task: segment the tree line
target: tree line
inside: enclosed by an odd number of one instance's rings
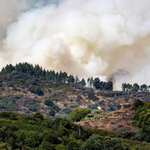
[[[100,79],[98,77],[94,79],[93,78],[93,77],[87,79],[87,83],[84,78],[81,79],[81,81],[77,75],[73,76],[74,75],[69,75],[65,72],[59,71],[61,72],[56,72],[53,70],[46,70],[41,67],[38,65],[33,66],[33,65],[26,62],[25,63],[21,63],[17,64],[14,66],[11,64],[8,65],[8,64],[4,67],[2,68],[1,72],[4,73],[13,73],[11,74],[24,73],[33,76],[37,77],[48,78],[50,81],[60,83],[67,83],[74,86],[74,87],[79,88],[84,88],[86,87],[93,88],[97,89],[110,91],[113,90],[113,83],[110,81],[106,82],[100,81]]]
[[[131,91],[134,92],[149,92],[150,85],[146,85],[146,84],[139,85],[138,83],[134,83],[133,85],[128,83],[122,83],[122,91],[127,92]]]

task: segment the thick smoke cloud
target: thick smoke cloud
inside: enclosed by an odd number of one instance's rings
[[[1,36],[2,48],[0,52],[0,67],[3,67],[7,63],[30,62],[28,63],[39,64],[48,69],[54,69],[57,71],[61,70],[73,74],[77,74],[81,77],[86,77],[99,75],[103,75],[108,77],[112,74],[113,78],[116,78],[115,83],[116,89],[120,88],[122,82],[134,82],[150,84],[149,77],[150,73],[149,69],[150,57],[150,1],[148,0],[143,1],[141,0],[94,0],[70,0],[54,1],[46,0],[44,1],[40,0],[36,1],[28,0],[14,0],[11,6],[11,0],[7,0],[4,2],[0,1],[1,7],[5,5],[4,9],[0,9],[0,16],[6,19],[0,22],[1,28],[0,32],[2,32]],[[113,74],[119,69],[127,70],[130,73],[125,76]],[[6,10],[10,9],[10,15]]]

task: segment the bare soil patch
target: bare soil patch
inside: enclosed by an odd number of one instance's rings
[[[130,108],[118,110],[110,112],[109,112],[102,114],[98,114],[101,116],[109,116],[106,118],[102,118],[94,120],[90,119],[89,121],[84,121],[76,122],[79,124],[84,127],[88,127],[107,130],[112,130],[114,131],[115,129],[118,130],[123,127],[128,129],[129,130],[135,131],[133,130],[137,129],[131,125],[132,123],[131,117],[135,116],[134,115],[134,111],[131,106]]]

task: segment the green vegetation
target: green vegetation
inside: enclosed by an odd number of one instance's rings
[[[129,146],[128,145],[124,143],[120,140],[116,138],[102,137],[97,135],[93,135],[88,139],[86,140],[82,147],[82,150],[94,150],[92,149],[97,150],[103,149],[101,150],[109,149],[124,150],[129,150]]]
[[[91,110],[87,108],[78,108],[74,109],[70,114],[70,117],[72,121],[79,121],[83,118],[89,113],[91,112]]]
[[[84,128],[77,124],[72,123],[65,118],[57,118],[54,120],[48,117],[44,117],[42,114],[38,112],[33,116],[18,115],[10,112],[2,112],[0,115],[0,149],[15,149],[13,150],[22,149],[26,149],[24,150],[33,149],[39,150],[52,149],[56,150],[60,149],[69,150],[77,149],[82,150],[93,149],[98,150],[100,149],[105,150],[106,147],[111,149],[126,150],[133,149],[135,148],[148,150],[150,143],[138,141],[133,140],[133,138],[138,136],[128,131],[128,134],[123,128],[118,134],[111,131],[107,131],[99,129]],[[132,140],[128,140],[131,139],[132,137]],[[103,127],[103,125],[100,126]]]
[[[58,72],[43,69],[38,65],[33,66],[33,65],[26,63],[19,63],[14,66],[8,65],[1,70],[0,75],[0,149],[22,149],[26,150],[33,149],[39,150],[54,149],[58,150],[63,149],[69,149],[67,150],[75,149],[79,150],[86,149],[99,149],[101,144],[101,149],[105,149],[106,147],[114,149],[142,149],[149,150],[150,144],[150,137],[149,133],[150,129],[150,97],[149,86],[144,84],[139,86],[136,82],[134,85],[123,83],[122,87],[122,91],[113,91],[113,85],[112,81],[104,82],[97,78],[93,79],[92,77],[87,79],[87,86],[84,79],[79,80],[78,76],[69,75],[65,72]],[[134,102],[133,107],[136,111],[132,121],[128,125],[138,126],[141,130],[133,132],[121,127],[123,126],[119,122],[113,130],[117,132],[101,130],[86,128],[84,128],[70,121],[78,121],[83,120],[87,122],[89,120],[94,121],[103,118],[122,118],[122,115],[104,114],[100,111],[94,111],[87,108],[79,108],[82,104],[87,105],[96,106],[94,107],[100,106],[104,107],[107,111],[117,110],[123,108],[129,108],[133,104],[128,104],[129,100]],[[104,123],[96,127],[105,128]],[[21,111],[21,114],[16,113]],[[11,111],[13,112],[6,112]]]
[[[122,86],[122,90],[126,92],[129,91],[139,92],[138,91],[144,92],[148,92],[148,88],[150,87],[145,84],[139,86],[137,83],[132,84],[134,85],[127,83],[123,83]]]
[[[33,93],[34,93],[40,96],[44,95],[44,94],[40,87],[32,85],[30,87],[29,85],[29,90]]]
[[[50,99],[46,99],[44,102],[45,105],[49,106],[53,106],[54,105],[52,100]]]
[[[98,101],[100,99],[98,97],[93,94],[95,93],[89,93],[88,95],[88,99],[94,101]]]
[[[100,81],[100,79],[99,78],[95,78],[93,82],[93,86],[97,89],[108,91],[114,90],[113,89],[113,83],[110,81],[106,82]]]

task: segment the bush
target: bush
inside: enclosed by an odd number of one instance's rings
[[[71,103],[73,100],[73,98],[68,99],[70,100]]]
[[[53,107],[52,106],[54,105],[52,100],[50,99],[46,99],[44,102],[45,105]]]
[[[40,150],[55,150],[53,146],[47,141],[43,141],[39,147]]]
[[[61,111],[60,110],[59,106],[57,105],[52,105],[52,108],[57,112]]]
[[[7,143],[0,143],[0,149],[2,150],[4,150],[7,149],[5,150],[9,149],[10,145]]]
[[[140,141],[144,140],[144,139],[146,136],[147,135],[139,130],[138,133],[137,131],[134,137],[135,140],[139,140]]]
[[[38,86],[31,85],[31,87],[30,85],[28,89],[31,90],[29,91],[36,94],[40,96],[44,95],[44,94],[40,87]]]
[[[79,148],[81,144],[75,141],[70,141],[67,146],[66,149],[69,150],[79,150]]]
[[[43,120],[44,118],[42,114],[40,112],[36,112],[33,117],[38,119]]]
[[[60,144],[60,142],[56,135],[54,131],[45,130],[42,135],[44,141],[48,141],[52,144]]]
[[[135,133],[131,131],[129,131],[125,128],[120,128],[119,132],[118,133],[118,137],[125,138],[132,138],[130,137],[134,136]]]
[[[60,112],[61,113],[70,114],[72,110],[66,107],[67,108],[63,108]]]
[[[78,93],[76,100],[76,102],[80,102],[80,101],[82,98]]]
[[[8,130],[7,129],[6,125],[5,127],[4,125],[1,129],[4,131]]]
[[[93,150],[93,149],[98,150],[109,149],[107,150],[111,149],[114,150],[112,149],[119,150],[129,150],[129,146],[128,145],[124,143],[120,140],[116,138],[102,137],[97,135],[94,135],[90,136],[90,138],[86,140],[84,144],[82,145],[81,150]]]
[[[67,137],[69,135],[69,131],[64,127],[63,126],[59,126],[58,130],[57,131],[57,135],[60,137],[62,137],[66,135]]]
[[[70,107],[68,108],[75,108],[79,106],[78,104],[72,104],[68,106]]]
[[[124,105],[124,109],[127,108],[128,108],[132,105],[130,104],[126,104],[128,105]]]
[[[37,110],[35,105],[31,105],[27,108],[31,111],[36,112]]]
[[[91,110],[87,108],[78,108],[74,109],[70,114],[70,117],[72,121],[79,121],[83,118],[89,113],[91,112]]]
[[[140,106],[143,106],[144,104],[145,103],[140,100],[138,98],[133,104],[135,109],[136,109]]]
[[[1,112],[0,114],[0,118],[7,118],[13,120],[17,120],[17,118],[15,114],[11,112]]]
[[[55,115],[55,117],[65,118],[69,120],[70,120],[70,118],[69,114],[62,113],[61,115]]]
[[[91,94],[88,94],[88,99],[94,101],[96,101],[100,99],[97,97],[92,93],[89,93]]]
[[[4,104],[2,103],[0,103],[0,109],[4,109]]]
[[[25,84],[28,86],[31,85],[37,85],[37,81],[36,80],[32,80],[30,79],[28,80],[27,80]]]
[[[14,85],[10,82],[8,80],[5,84],[6,87],[12,87]]]
[[[49,115],[51,116],[55,116],[55,113],[53,109],[51,111],[50,109]]]

